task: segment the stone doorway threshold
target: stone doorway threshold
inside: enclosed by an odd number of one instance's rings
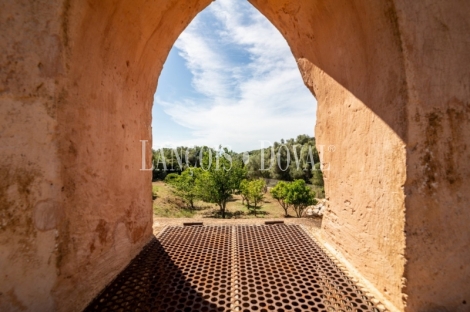
[[[376,312],[381,311],[369,296],[328,256],[311,235],[301,225],[274,224],[270,225],[242,225],[166,226],[143,250],[114,281],[103,290],[90,304],[85,311],[262,311],[372,311]]]

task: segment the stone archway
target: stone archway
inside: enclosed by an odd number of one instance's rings
[[[331,167],[326,184],[329,206],[322,230],[323,240],[343,258],[398,310],[425,311],[446,307],[451,310],[464,309],[464,303],[470,302],[469,229],[470,213],[465,209],[470,195],[470,186],[464,182],[470,176],[469,149],[470,44],[466,37],[470,30],[468,1],[460,0],[446,3],[395,1],[305,0],[251,0],[253,4],[279,29],[288,41],[307,87],[317,96],[318,105],[317,143],[326,147],[321,156]],[[2,281],[0,306],[42,310],[79,310],[136,255],[151,235],[150,173],[140,171],[140,140],[150,139],[151,107],[157,79],[171,46],[192,18],[209,4],[209,0],[121,1],[68,1],[18,1],[0,4],[1,28],[3,33],[0,78],[2,161],[0,165],[0,204],[2,217],[0,249]]]

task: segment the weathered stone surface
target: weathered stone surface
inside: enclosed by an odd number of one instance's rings
[[[57,73],[62,71],[62,55],[56,39],[62,35],[59,14],[61,3],[52,1],[0,1],[0,109],[0,311],[15,311],[28,310],[46,311],[53,310],[54,299],[49,292],[56,281],[54,221],[47,221],[50,217],[39,217],[34,211],[38,203],[59,200],[61,183],[58,169],[60,162],[57,151],[56,125],[56,100],[55,96]],[[45,210],[40,207],[38,212]]]
[[[470,103],[470,4],[464,0],[447,1],[357,0],[250,0],[287,38],[306,85],[317,98],[319,103],[316,133],[322,160],[330,171],[325,171],[328,206],[322,225],[322,238],[398,310],[419,311],[443,310],[465,311],[470,299],[470,249],[469,210],[470,184],[465,182],[470,176]],[[209,5],[210,0],[118,1],[17,1],[0,2],[0,154],[0,310],[80,311],[95,294],[119,272],[152,236],[150,172],[141,171],[141,140],[151,140],[151,107],[158,77],[172,44],[195,15]]]
[[[406,202],[406,265],[405,269],[407,305],[409,311],[468,311],[470,302],[470,213],[469,209],[470,197],[470,101],[470,3],[466,1],[451,1],[443,2],[425,1],[421,4],[399,0],[396,5],[399,18],[407,79],[408,100],[407,111],[408,124],[407,139],[407,178],[405,186]]]

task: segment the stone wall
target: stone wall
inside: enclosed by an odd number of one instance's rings
[[[470,311],[470,212],[469,208],[470,198],[470,106],[470,2],[463,1],[424,1],[420,2],[396,1],[404,50],[409,99],[407,107],[408,128],[407,135],[407,178],[405,186],[406,202],[406,265],[405,269],[407,309],[411,311]]]
[[[56,239],[59,234],[56,227],[64,220],[61,198],[61,182],[57,132],[58,78],[65,74],[64,55],[61,43],[62,31],[59,13],[63,5],[58,1],[0,1],[0,107],[0,311],[19,311],[34,308],[38,311],[52,311],[54,306],[54,300],[50,292],[56,282]]]

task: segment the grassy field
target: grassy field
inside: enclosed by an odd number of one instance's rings
[[[154,182],[153,183],[158,189],[158,195],[153,204],[154,215],[157,217],[180,218],[189,218],[193,217],[204,218],[220,218],[219,209],[217,205],[200,201],[196,202],[196,208],[193,212],[187,208],[182,200],[173,194],[171,187],[162,181]],[[226,218],[284,218],[284,211],[275,199],[272,198],[269,192],[265,194],[264,201],[256,216],[249,211],[246,206],[242,204],[241,196],[235,194],[233,197],[227,204]],[[293,211],[290,211],[290,216],[294,215]]]

